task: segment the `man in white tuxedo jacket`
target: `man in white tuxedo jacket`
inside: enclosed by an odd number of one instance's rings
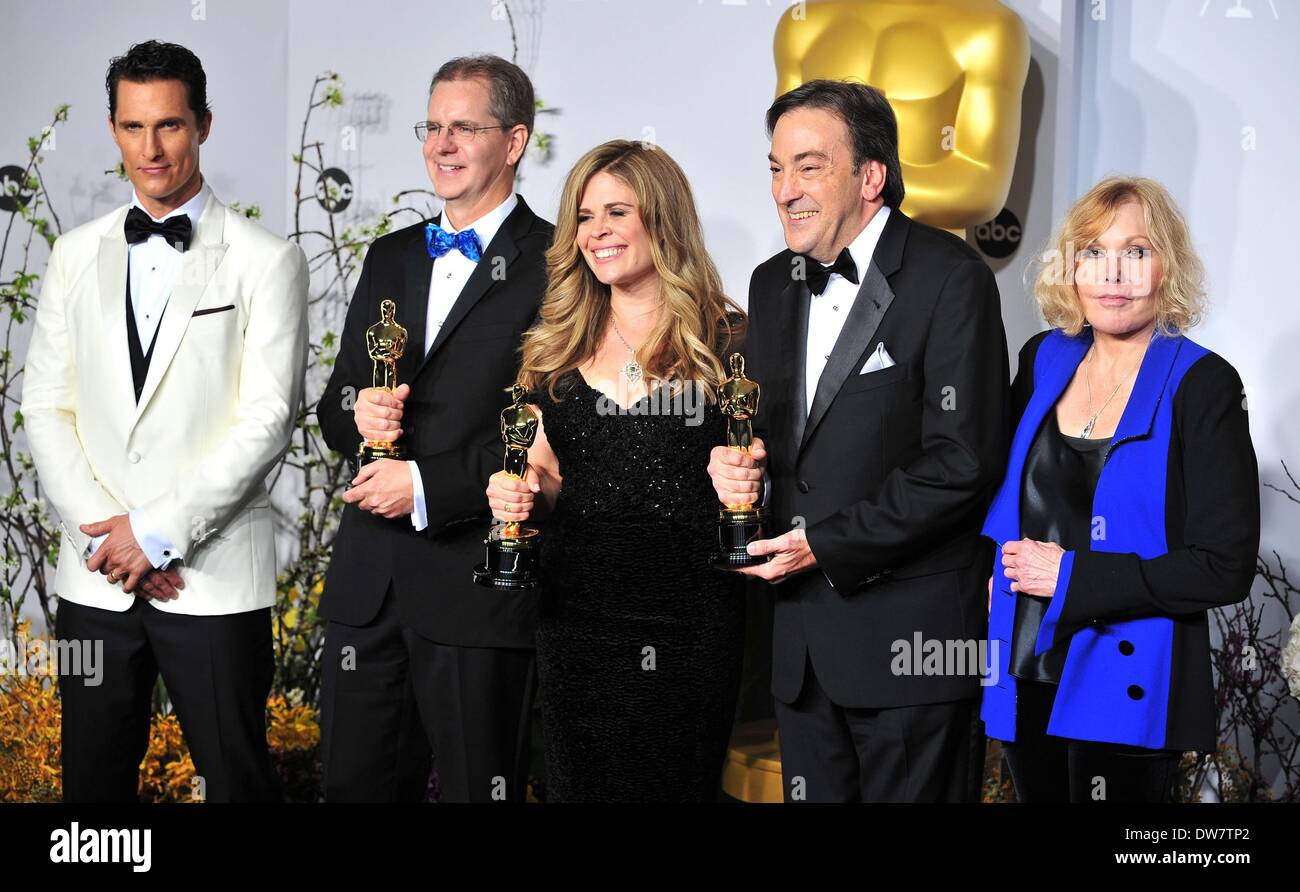
[[[200,60],[183,47],[149,41],[114,60],[109,70],[110,126],[135,193],[132,203],[64,234],[54,245],[44,280],[26,364],[22,411],[41,487],[60,519],[63,535],[55,578],[58,639],[104,641],[102,685],[61,674],[64,800],[72,801],[135,800],[139,765],[147,747],[153,686],[160,673],[195,761],[192,795],[214,801],[277,799],[281,795],[266,747],[265,707],[273,672],[270,610],[275,598],[275,550],[266,476],[286,450],[300,406],[306,357],[306,262],[300,248],[272,235],[216,199],[199,172],[198,151],[211,126]]]

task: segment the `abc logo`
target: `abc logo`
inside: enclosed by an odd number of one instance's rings
[[[32,197],[33,192],[24,188],[24,168],[12,165],[0,166],[0,211],[15,212],[21,207],[25,207]]]
[[[1020,222],[1010,209],[1004,208],[994,220],[977,225],[973,230],[976,242],[983,253],[990,257],[1001,258],[1010,256],[1017,248],[1021,240],[1023,232]]]
[[[353,196],[353,187],[349,177],[341,170],[337,168],[326,168],[317,179],[315,194],[318,202],[327,212],[333,214],[342,212],[349,206]]]

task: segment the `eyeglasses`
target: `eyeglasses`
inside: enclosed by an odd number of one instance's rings
[[[458,122],[446,125],[446,129],[453,142],[463,144],[472,141],[478,132],[486,130],[501,129],[508,129],[508,125],[492,125],[476,127],[468,123]],[[413,129],[418,139],[423,143],[430,138],[437,139],[444,129],[443,125],[437,122],[423,121],[414,125]]]

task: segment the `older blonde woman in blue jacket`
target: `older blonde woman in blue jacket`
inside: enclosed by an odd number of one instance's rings
[[[1040,268],[1034,292],[1050,329],[1031,338],[1022,349],[1013,394],[1015,430],[1006,476],[989,511],[983,532],[999,544],[990,581],[990,636],[1000,652],[997,683],[984,689],[982,714],[989,736],[1002,740],[1020,801],[1161,801],[1171,797],[1182,752],[1214,750],[1218,723],[1213,699],[1207,612],[1249,597],[1259,536],[1258,476],[1241,380],[1228,362],[1184,335],[1203,311],[1202,271],[1183,218],[1163,186],[1148,179],[1115,177],[1099,182],[1071,208]]]

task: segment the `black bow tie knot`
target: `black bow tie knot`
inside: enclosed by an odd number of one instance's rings
[[[127,243],[133,245],[144,241],[153,235],[160,235],[170,244],[183,252],[190,242],[192,234],[192,224],[188,214],[179,214],[160,222],[155,221],[139,207],[132,207],[128,213],[124,225],[124,233]]]
[[[856,265],[847,247],[840,252],[833,265],[825,266],[819,261],[808,255],[799,255],[805,259],[805,270],[809,289],[815,296],[824,293],[832,274],[838,274],[855,284],[860,283]]]

